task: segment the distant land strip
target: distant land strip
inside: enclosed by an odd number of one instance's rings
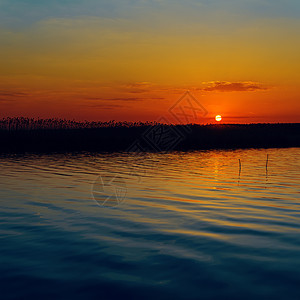
[[[0,153],[4,154],[25,153],[55,153],[88,152],[145,152],[180,151],[216,149],[261,148],[300,147],[300,123],[283,123],[235,124],[211,124],[203,125],[195,124],[179,125],[161,124],[154,122],[118,122],[114,121],[106,122],[80,122],[68,120],[52,119],[6,118],[0,121]]]

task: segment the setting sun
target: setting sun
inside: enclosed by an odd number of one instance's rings
[[[222,116],[221,115],[217,115],[215,118],[216,121],[219,122],[222,120]]]

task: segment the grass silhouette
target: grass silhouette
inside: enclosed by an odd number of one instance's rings
[[[78,122],[73,120],[57,119],[39,119],[19,117],[20,118],[5,118],[0,121],[0,153],[18,153],[31,152],[40,153],[89,151],[96,152],[130,151],[138,148],[130,146],[136,144],[141,151],[165,151],[178,150],[182,151],[204,149],[262,148],[281,147],[300,147],[300,123],[254,124],[216,124],[200,125],[196,124],[182,125],[169,125],[152,122],[118,122],[114,121],[104,122]]]

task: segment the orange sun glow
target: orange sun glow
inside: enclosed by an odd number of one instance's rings
[[[222,120],[222,116],[221,115],[217,115],[215,118],[216,121],[219,122]]]

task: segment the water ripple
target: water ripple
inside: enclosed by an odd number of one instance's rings
[[[5,299],[110,299],[118,298],[137,299],[299,299],[300,269],[300,148],[286,149],[178,152],[137,155],[125,153],[104,154],[30,155],[15,157],[1,157],[0,190],[0,210],[1,256],[0,279],[3,286],[2,293]],[[126,188],[126,197],[119,206],[103,206],[93,198],[93,189],[101,177],[104,181],[119,178]],[[116,196],[105,185],[98,187],[99,197]],[[270,159],[267,171],[265,165],[267,153]],[[238,158],[243,164],[239,171]]]

